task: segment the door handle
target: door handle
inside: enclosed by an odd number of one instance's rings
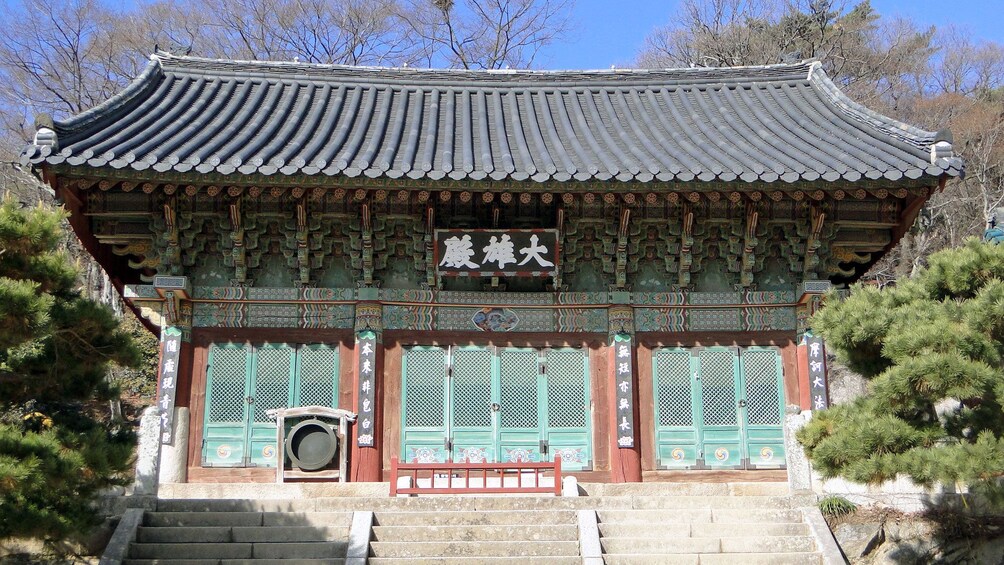
[[[489,405],[491,411],[494,412],[498,412],[500,411],[500,407],[499,403],[494,403],[494,402]]]
[[[254,402],[254,397],[247,396],[246,399],[245,398],[247,404],[253,404]]]
[[[447,452],[451,452],[453,447],[453,442],[451,438],[445,436],[444,441],[444,447]]]
[[[742,399],[738,401],[738,407],[742,408],[747,406],[747,401],[744,399]]]
[[[549,441],[545,439],[541,439],[539,442],[539,449],[542,455],[543,454],[547,454],[549,449]]]

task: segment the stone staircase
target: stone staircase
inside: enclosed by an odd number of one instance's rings
[[[630,485],[604,485],[597,489],[603,495],[596,498],[609,503],[597,505],[596,517],[604,563],[612,565],[729,565],[740,563],[751,565],[823,565],[823,556],[800,508],[815,505],[814,496],[789,496],[786,485],[774,483],[724,484],[689,483],[646,483]],[[630,507],[608,502],[625,498],[631,499]]]
[[[298,492],[261,489],[264,496],[296,496],[288,499],[257,499],[247,486],[216,485],[219,496],[245,496],[249,499],[218,499],[164,498],[154,501],[155,510],[146,510],[128,548],[125,565],[294,565],[346,564],[350,565],[513,564],[569,565],[576,564],[676,565],[765,564],[830,565],[806,521],[802,508],[816,504],[813,496],[790,496],[784,483],[647,483],[639,484],[580,484],[586,496],[570,497],[506,496],[390,498],[369,491],[362,496],[326,491],[321,484]],[[172,496],[205,495],[201,488],[175,484]]]
[[[575,512],[570,510],[525,510],[517,512],[500,511],[408,512],[375,512],[368,562],[375,565],[399,564],[414,565],[460,563],[512,563],[550,565],[580,565],[578,535]]]
[[[306,565],[340,565],[344,563],[352,514],[344,512],[295,512],[226,510],[200,511],[196,509],[188,511],[145,512],[142,525],[137,529],[135,542],[131,543],[124,565],[237,565],[250,561],[257,565],[299,564]]]

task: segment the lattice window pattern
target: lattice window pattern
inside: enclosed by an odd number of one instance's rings
[[[209,393],[209,423],[236,422],[241,424],[244,420],[244,410],[246,394],[245,388],[248,358],[248,350],[244,348],[218,347],[214,346],[211,355],[212,362],[211,371],[211,389]]]
[[[253,422],[258,423],[272,422],[273,421],[265,412],[269,410],[288,407],[292,361],[294,351],[291,347],[283,345],[262,347],[257,350],[257,362],[255,378]]]
[[[328,407],[336,407],[337,381],[338,372],[337,368],[338,358],[337,351],[329,347],[316,347],[304,346],[299,349],[299,406],[305,406],[316,405]]]
[[[453,391],[454,425],[460,427],[487,427],[491,425],[490,405],[491,401],[491,370],[492,356],[490,351],[482,349],[458,349],[453,349],[453,366],[452,375]]]
[[[550,428],[573,427],[582,427],[586,425],[586,414],[587,410],[585,398],[586,386],[584,377],[586,360],[584,352],[580,350],[550,350],[547,355],[546,373],[548,422]]]
[[[446,352],[442,349],[416,349],[406,350],[405,368],[405,427],[442,427],[444,423],[444,384],[446,376]]]
[[[690,353],[685,351],[658,351],[656,359],[657,399],[659,410],[659,426],[676,426],[689,427],[693,426],[693,415],[691,399],[690,363],[691,357]]]
[[[502,350],[500,357],[500,423],[503,428],[538,428],[538,418],[537,377],[539,373],[539,367],[536,351],[520,350]]]
[[[703,410],[703,420],[705,425],[716,426],[737,426],[737,400],[735,390],[735,381],[734,362],[736,355],[731,351],[705,350],[700,352],[700,374]]]
[[[779,357],[776,351],[766,350],[745,350],[742,357],[746,388],[747,410],[747,417],[749,425],[781,425],[780,394],[777,375]]]

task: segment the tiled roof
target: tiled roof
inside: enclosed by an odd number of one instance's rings
[[[874,113],[845,97],[814,62],[743,68],[583,71],[459,71],[226,61],[156,54],[145,72],[123,91],[99,107],[40,129],[22,156],[23,163],[228,174],[359,176],[422,179],[568,181],[572,180],[778,182],[916,178],[960,175],[962,165],[947,139]]]

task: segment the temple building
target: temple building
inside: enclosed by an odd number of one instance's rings
[[[130,305],[161,338],[159,394],[164,447],[183,459],[185,482],[274,481],[280,456],[273,410],[301,406],[335,407],[351,413],[343,481],[389,481],[392,457],[409,462],[508,462],[561,460],[563,470],[589,481],[643,481],[694,470],[785,469],[784,413],[826,406],[822,344],[805,325],[826,290],[855,281],[903,236],[929,197],[963,169],[947,133],[927,132],[870,111],[846,97],[816,62],[737,68],[577,71],[478,71],[378,68],[214,60],[157,53],[143,74],[110,101],[67,120],[38,119],[36,138],[22,155],[69,210],[72,227]]]

